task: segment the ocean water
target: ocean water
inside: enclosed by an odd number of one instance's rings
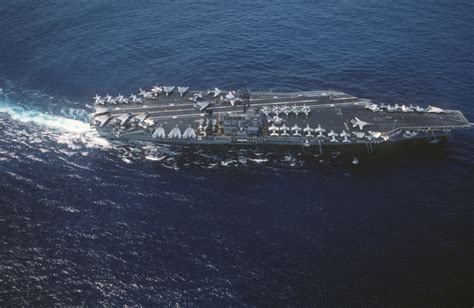
[[[439,146],[399,146],[371,155],[363,153],[331,153],[321,156],[296,150],[179,148],[146,144],[125,144],[100,138],[88,126],[90,99],[95,94],[128,94],[153,83],[187,85],[194,89],[247,87],[252,90],[290,90],[335,89],[386,103],[411,103],[461,109],[469,120],[474,121],[474,4],[468,0],[394,1],[382,0],[292,1],[174,1],[2,0],[0,10],[0,306],[107,305],[180,306],[473,306],[474,130],[458,130],[448,144]],[[361,160],[359,165],[350,164],[354,154]]]

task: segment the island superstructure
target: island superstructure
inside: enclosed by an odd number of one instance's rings
[[[191,145],[208,144],[231,145],[294,145],[308,147],[317,146],[321,151],[323,146],[330,145],[338,146],[364,144],[369,148],[376,144],[407,140],[426,139],[433,141],[449,137],[451,129],[468,128],[472,126],[459,110],[447,110],[433,106],[377,104],[367,99],[363,99],[338,91],[305,91],[281,93],[273,92],[251,92],[247,90],[223,91],[217,88],[206,91],[190,91],[188,87],[161,86],[156,85],[149,91],[140,90],[138,94],[131,94],[128,98],[121,95],[114,97],[107,95],[94,97],[94,111],[91,116],[91,124],[102,136],[133,141],[151,141],[167,144],[187,144]]]

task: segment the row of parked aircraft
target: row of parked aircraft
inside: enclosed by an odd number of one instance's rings
[[[178,125],[177,125],[166,135],[165,129],[161,126],[156,129],[155,130],[152,135],[152,138],[165,138],[166,136],[169,138],[196,138],[196,133],[194,129],[190,125],[185,129],[183,133],[181,133],[181,131]]]
[[[307,117],[311,111],[310,107],[305,105],[301,106],[289,106],[285,105],[281,106],[276,105],[274,106],[263,106],[261,109],[262,113],[266,115],[267,117],[273,114],[277,116],[281,114],[286,114],[284,115],[289,116],[290,114],[294,114],[297,116],[300,114],[305,114]]]
[[[327,137],[329,137],[331,142],[338,142],[349,143],[352,141],[348,138],[352,136],[343,129],[341,133],[337,133],[332,129],[325,136],[326,129],[322,128],[319,123],[317,128],[311,128],[308,123],[305,128],[301,128],[296,124],[291,128],[285,124],[279,127],[273,123],[268,129],[271,133],[270,132],[270,136],[278,136],[287,137],[291,135],[297,137],[303,136],[308,138],[312,137],[316,137],[318,139],[323,140]],[[368,131],[368,133],[362,132],[351,132],[357,139],[363,139],[365,138],[369,140],[377,139],[381,138],[388,141],[388,136],[386,136],[380,132]],[[337,139],[339,136],[342,140]],[[312,134],[316,132],[316,135]]]
[[[150,91],[146,91],[140,88],[138,94],[132,94],[128,97],[123,97],[125,96],[119,94],[117,97],[113,97],[108,94],[104,97],[97,95],[94,98],[95,104],[100,105],[108,105],[106,104],[115,105],[120,104],[139,103],[143,103],[143,99],[153,99],[158,97],[159,95],[164,94],[168,97],[177,87],[177,90],[183,97],[190,87],[161,86],[155,84]]]
[[[96,105],[100,105],[104,106],[108,104],[111,105],[123,104],[136,103],[143,103],[143,99],[140,97],[134,94],[132,94],[127,98],[122,95],[118,95],[117,97],[113,97],[107,94],[105,97],[100,97],[102,96],[97,95],[94,97],[95,103]]]
[[[168,96],[176,89],[182,98],[189,91],[189,87],[162,86],[154,85],[149,92],[140,88],[138,94],[131,94],[128,98],[121,95],[116,96],[118,97],[113,97],[108,94],[104,97],[97,95],[94,97],[95,105],[111,105],[135,103],[143,103],[144,98],[148,100],[159,98],[158,97],[163,94]],[[210,90],[206,92],[195,92],[192,97],[188,98],[196,103],[206,97],[221,98],[229,102],[233,106],[241,100],[236,91],[230,91],[226,93],[218,88],[214,88],[214,90]]]
[[[396,104],[394,106],[382,104],[378,105],[379,104],[370,103],[372,104],[367,104],[365,107],[370,110],[374,112],[384,111],[391,112],[406,112],[404,113],[414,112],[425,113],[423,112],[432,113],[441,113],[446,112],[442,109],[437,107],[431,106],[429,106],[426,108],[421,107],[417,105],[415,106],[411,104],[409,106]]]

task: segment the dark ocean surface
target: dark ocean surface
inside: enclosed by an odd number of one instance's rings
[[[445,146],[396,146],[371,156],[364,153],[330,153],[320,156],[296,150],[177,148],[145,144],[128,145],[101,139],[88,126],[90,98],[96,94],[127,94],[154,84],[187,85],[194,89],[247,87],[252,90],[291,90],[334,89],[386,103],[413,103],[461,110],[474,122],[474,3],[468,0],[398,1],[378,0],[296,1],[52,1],[0,0],[0,233],[0,306],[107,305],[182,306],[320,306],[324,307],[381,306],[471,307],[474,303],[474,130],[460,130]],[[355,154],[361,164],[350,164]]]

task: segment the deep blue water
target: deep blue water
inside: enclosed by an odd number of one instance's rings
[[[195,89],[247,87],[254,90],[287,90],[336,89],[378,101],[426,104],[462,110],[470,121],[474,121],[474,4],[468,0],[396,1],[153,1],[0,1],[0,234],[0,306],[99,305],[126,305],[243,306],[473,306],[473,280],[474,130],[458,131],[445,147],[408,146],[370,155],[358,154],[361,164],[351,165],[352,154],[334,153],[321,156],[289,150],[247,149],[243,150],[187,149],[160,147],[152,144],[128,145],[101,140],[87,125],[88,102],[95,93],[127,94],[155,83],[187,85]]]

